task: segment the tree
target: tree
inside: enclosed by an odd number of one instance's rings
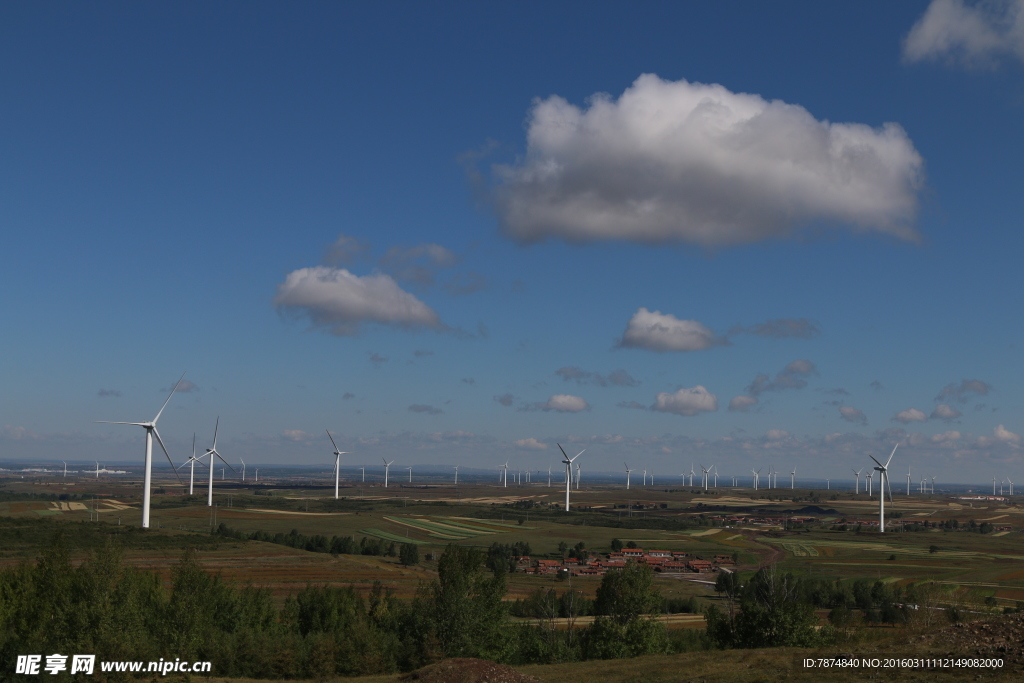
[[[806,647],[815,645],[819,640],[816,633],[817,620],[812,603],[800,600],[796,578],[790,574],[781,574],[773,564],[756,572],[743,590],[740,613],[735,618],[733,637],[734,644],[741,647],[774,647],[783,646]]]
[[[629,657],[665,651],[667,647],[667,637],[664,626],[655,619],[662,600],[660,595],[653,586],[653,572],[649,566],[630,561],[623,570],[606,573],[598,590],[593,612],[598,615],[586,635],[586,655],[593,658],[614,658]]]
[[[619,552],[623,549],[623,545],[622,541],[617,538],[613,538],[611,542],[610,547],[613,552]]]
[[[399,555],[401,564],[405,566],[412,566],[416,565],[420,562],[418,547],[416,544],[408,543],[404,543],[401,545]]]
[[[438,563],[438,579],[431,584],[431,613],[438,643],[444,657],[479,657],[499,660],[509,644],[505,624],[507,609],[502,601],[506,588],[504,571],[487,578],[483,571],[485,555],[478,550],[450,544],[441,556]]]

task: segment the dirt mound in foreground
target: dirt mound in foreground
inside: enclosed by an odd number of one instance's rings
[[[951,647],[950,656],[966,656],[1003,658],[1007,665],[1011,664],[1018,668],[1024,664],[1024,612],[977,621],[956,624],[927,636],[922,636],[922,639],[933,639],[934,644],[941,647]]]
[[[539,679],[522,674],[510,667],[490,661],[470,658],[456,658],[446,660],[427,666],[403,676],[402,680],[424,683],[540,683]]]

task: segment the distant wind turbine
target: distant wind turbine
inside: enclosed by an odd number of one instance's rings
[[[231,467],[216,449],[217,439],[219,428],[219,415],[215,424],[215,432],[212,447],[207,449],[203,457],[209,456],[210,460],[208,464],[210,471],[210,475],[208,489],[208,506],[213,507],[213,483],[214,479],[216,458],[220,458],[223,463],[229,467]],[[222,481],[224,474],[224,470],[222,467]]]
[[[385,466],[385,478],[384,487],[386,488],[388,485],[388,477],[389,469],[394,460],[387,462],[386,459],[382,458]]]
[[[334,449],[335,461],[334,471],[335,477],[335,499],[339,499],[340,462],[340,456],[343,454],[348,454],[348,452],[341,452],[332,436],[328,430],[325,430],[327,433]]]
[[[795,489],[795,473],[796,469],[794,466],[794,468],[791,472],[791,490]]]
[[[152,458],[153,438],[155,437],[165,454],[176,477],[182,483],[164,444],[156,428],[156,424],[163,411],[184,377],[183,373],[155,417],[150,422],[118,422],[102,421],[102,423],[135,425],[143,427],[146,431],[145,450],[145,467],[143,497],[143,509],[142,528],[148,528],[150,520],[150,511],[152,472]],[[99,467],[97,462],[97,479],[99,472]]]
[[[458,484],[458,474],[459,466],[454,466],[455,474],[455,486],[459,485]]]
[[[898,447],[897,443],[884,466],[876,459],[872,456],[868,456],[878,465],[873,469],[879,472],[880,496],[880,511],[879,532],[884,533],[885,529],[884,506],[885,495],[887,488],[890,496],[890,502],[892,502],[891,488],[889,485],[888,473],[887,469]]]
[[[624,462],[625,470],[625,471],[627,475],[627,484],[626,489],[629,490],[630,486],[630,474],[632,471],[628,466],[628,464]]]
[[[569,458],[562,447],[556,443],[558,446],[564,457],[563,462],[566,466],[566,493],[565,508],[568,512],[570,508],[570,487],[572,467],[573,463],[586,449],[579,452],[576,456]]]

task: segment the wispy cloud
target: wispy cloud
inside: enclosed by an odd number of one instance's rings
[[[971,68],[996,66],[1000,60],[1008,57],[1024,62],[1024,0],[988,0],[969,5],[961,0],[933,0],[924,13],[912,27],[903,44],[903,56],[906,61],[942,60]]]
[[[414,404],[407,407],[410,412],[434,415],[441,414],[445,411],[430,405],[422,404]]]

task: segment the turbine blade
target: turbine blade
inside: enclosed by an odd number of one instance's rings
[[[155,427],[151,428],[168,461],[172,468],[173,473],[174,472],[179,484],[184,485],[172,461],[159,433]]]
[[[869,455],[870,458],[880,466],[878,467],[883,467],[884,470],[884,467],[880,462],[872,456]]]
[[[211,452],[216,455],[226,466],[234,472],[237,473],[237,472],[222,456],[219,452],[215,450]],[[212,462],[211,465],[212,468]]]
[[[584,449],[577,454],[577,455],[570,459],[570,462],[574,461],[577,458],[584,453],[586,449]]]
[[[897,443],[889,457],[889,458],[886,463],[885,467],[887,468],[893,457],[899,444]]]
[[[112,421],[94,421],[94,423],[115,424],[122,424],[140,426],[145,426],[145,423],[126,422]]]
[[[219,417],[218,415],[215,425],[215,433],[214,437],[213,444],[211,451],[216,452],[216,447],[217,437],[219,429]]]
[[[182,376],[181,376],[172,389],[172,390],[159,411],[152,421],[154,425],[161,415],[167,404],[177,389],[186,374],[183,372]]]
[[[327,433],[334,447],[335,451],[339,450],[332,436],[329,431],[330,430],[324,430],[328,432]]]
[[[556,442],[556,444],[559,448],[565,458],[568,459],[568,455],[565,452],[561,445]]]

